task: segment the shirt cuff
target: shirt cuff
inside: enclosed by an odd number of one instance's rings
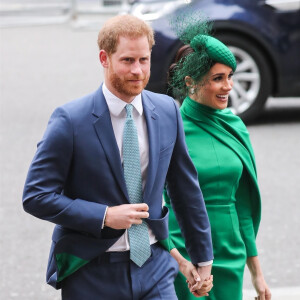
[[[105,211],[102,224],[101,229],[103,229],[105,225],[105,220],[108,207],[108,205],[105,210]]]
[[[213,262],[213,260],[209,260],[211,261],[197,263],[197,266],[200,267],[211,265]]]

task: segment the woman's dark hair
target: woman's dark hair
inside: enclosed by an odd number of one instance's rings
[[[206,54],[204,50],[202,55],[200,55],[194,51],[194,49],[188,44],[181,46],[177,52],[174,62],[170,65],[167,76],[168,84],[168,90],[176,100],[182,101],[188,93],[188,88],[185,82],[185,77],[189,76],[194,79],[195,82],[200,82],[204,75],[207,73],[214,63]]]
[[[191,48],[189,44],[185,45],[184,45],[177,51],[176,56],[174,61],[170,66],[168,71],[167,78],[169,85],[172,80],[174,74],[174,70],[179,62],[182,63],[185,59],[186,56],[194,52],[193,48]]]

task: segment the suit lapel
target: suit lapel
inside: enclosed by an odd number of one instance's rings
[[[159,117],[154,111],[155,107],[145,93],[142,93],[143,106],[147,127],[148,132],[149,148],[149,160],[147,174],[147,179],[144,191],[144,201],[147,202],[155,181],[158,165],[160,146]]]
[[[94,98],[94,106],[93,115],[97,118],[94,125],[96,132],[106,156],[113,173],[118,183],[126,198],[129,199],[127,191],[121,163],[120,155],[119,151],[113,130],[109,110],[102,91],[102,85],[96,92]]]

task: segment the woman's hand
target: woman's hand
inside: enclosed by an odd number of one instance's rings
[[[200,277],[195,266],[189,261],[185,259],[184,260],[183,256],[179,264],[179,269],[182,274],[186,277],[187,281],[194,285],[200,282]]]
[[[191,283],[193,285],[197,284],[197,282],[200,282],[200,277],[195,266],[189,261],[184,258],[175,247],[170,252],[170,253],[177,262],[178,263],[180,272],[186,277],[187,281]]]
[[[257,256],[253,256],[255,257],[248,257],[247,262],[248,267],[250,271],[253,285],[258,295],[259,296],[254,299],[261,300],[270,300],[271,298],[271,293],[269,288],[264,278],[260,265],[259,260]]]
[[[270,300],[271,298],[271,293],[269,288],[265,281],[263,276],[252,276],[252,282],[255,289],[258,295],[259,296],[255,298],[258,300]]]

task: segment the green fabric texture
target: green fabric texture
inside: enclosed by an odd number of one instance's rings
[[[240,222],[242,226],[242,231],[247,243],[249,237],[256,237],[259,226],[261,214],[261,202],[260,193],[257,180],[256,167],[255,159],[247,128],[238,116],[234,115],[230,109],[217,110],[201,104],[187,97],[184,102],[181,108],[181,112],[183,119],[190,119],[196,125],[204,129],[217,139],[233,150],[240,158],[245,168],[244,176],[240,181],[236,194],[236,198],[240,197],[237,205],[237,209],[240,214]],[[253,256],[257,255],[256,249],[252,249],[253,243],[246,244],[248,256]],[[249,230],[249,225],[243,227],[244,223],[252,224]]]
[[[206,51],[207,54],[213,61],[224,64],[232,68],[233,72],[236,70],[236,60],[234,56],[227,46],[217,39],[211,36],[199,34],[193,38],[190,44],[190,45],[196,52],[201,54],[202,51]]]
[[[170,252],[174,247],[175,249],[175,246],[173,242],[172,243],[172,239],[168,238],[164,240],[159,240],[160,244],[168,251]]]
[[[60,254],[56,254],[55,259],[56,257],[57,271],[58,275],[57,276],[57,282],[61,281],[67,277],[72,274],[80,268],[88,263],[89,261],[80,258],[71,254],[65,253],[58,253]]]
[[[242,300],[243,274],[246,262],[247,256],[256,256],[257,252],[255,240],[260,220],[260,196],[257,182],[254,156],[249,138],[249,134],[243,122],[228,109],[222,110],[216,110],[198,103],[187,97],[181,107],[181,111],[189,154],[197,170],[199,182],[202,190],[208,215],[210,220],[214,254],[214,261],[212,271],[214,278],[214,288],[205,299],[214,300]],[[169,230],[170,238],[178,250],[185,258],[189,259],[185,247],[185,243],[170,203],[170,200],[165,190],[164,194],[165,204],[169,209]],[[183,275],[179,274],[175,280],[175,288],[179,300],[185,300],[198,299],[189,292]]]

